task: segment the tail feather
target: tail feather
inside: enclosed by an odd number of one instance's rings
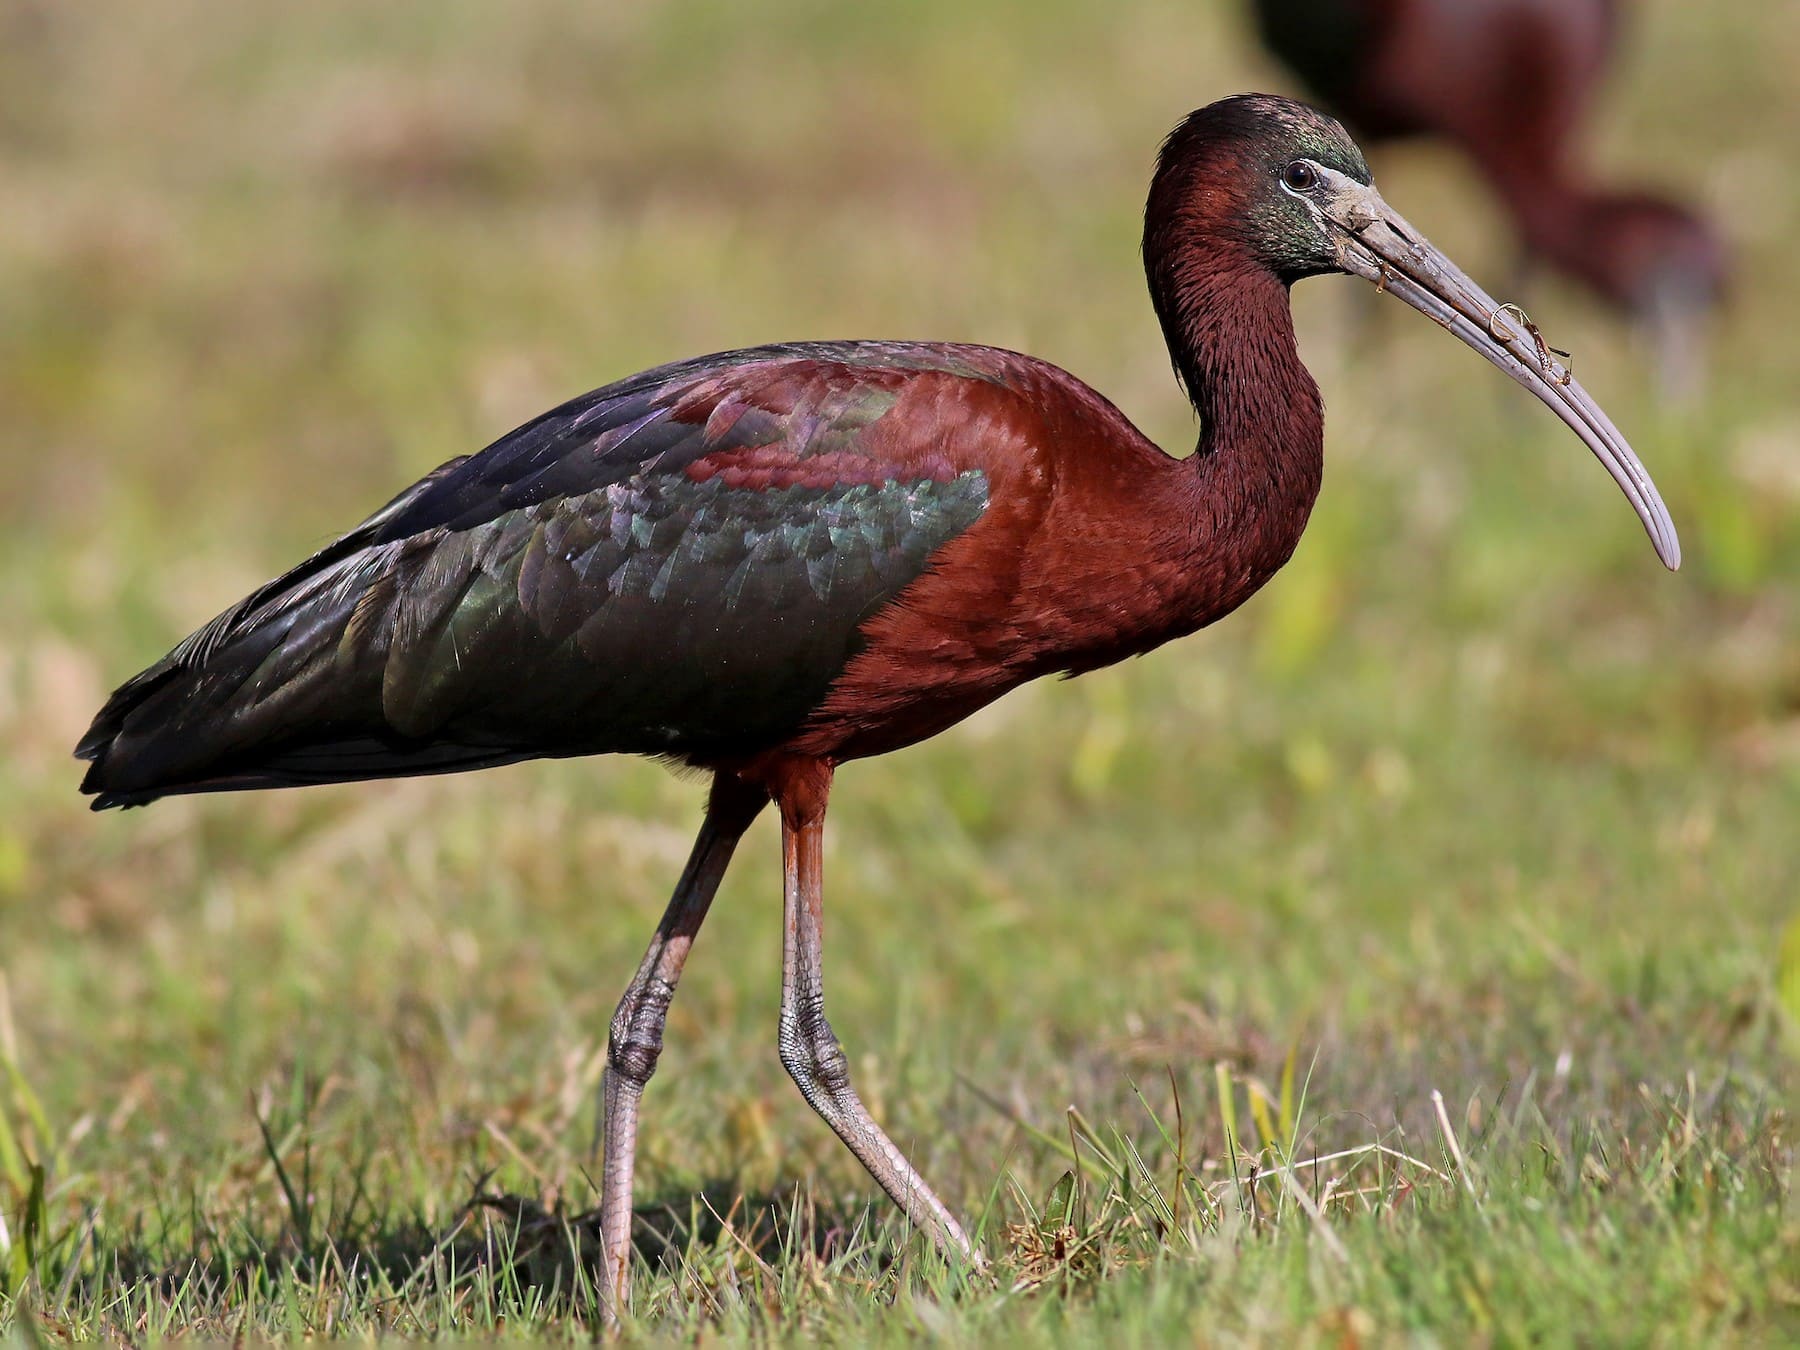
[[[263,757],[254,769],[230,770],[222,767],[212,776],[182,781],[165,780],[141,789],[108,786],[97,766],[85,776],[81,790],[94,797],[90,808],[97,811],[145,805],[162,797],[229,791],[294,787],[439,774],[504,765],[534,756],[528,753],[442,743],[413,747],[394,745],[370,737],[299,745],[279,754]]]
[[[90,765],[81,786],[96,810],[145,804],[162,796],[434,774],[510,763],[559,750],[459,740],[437,718],[403,732],[384,712],[384,685],[403,595],[432,556],[430,548],[405,540],[354,549],[334,545],[223,613],[114,692],[74,751]],[[449,576],[431,578],[422,632],[448,621],[475,571],[474,555],[464,548]]]
[[[386,559],[363,553],[323,568],[305,567],[265,587],[185,640],[168,656],[122,685],[101,709],[74,752],[90,764],[81,787],[97,809],[144,804],[161,796],[252,787],[273,787],[440,770],[493,757],[492,750],[410,744],[392,733],[381,714],[381,679],[387,644],[376,624],[373,640],[345,640],[369,635],[356,618],[365,601],[379,605],[393,589]]]
[[[121,686],[101,710],[75,752],[90,765],[81,785],[95,810],[142,805],[164,796],[257,788],[286,787],[450,772],[516,762],[532,752],[438,740],[413,740],[394,733],[379,714],[380,666],[345,658],[329,630],[310,637],[317,649],[293,677],[272,682],[268,696],[260,697],[256,672],[291,654],[258,639],[224,645],[197,669],[184,669],[172,655]]]

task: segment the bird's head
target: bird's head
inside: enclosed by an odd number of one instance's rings
[[[1336,120],[1304,104],[1280,97],[1250,94],[1226,98],[1193,112],[1169,134],[1160,150],[1146,213],[1146,258],[1199,247],[1237,263],[1261,266],[1287,282],[1338,269],[1331,239],[1307,201],[1316,170],[1325,169],[1366,188],[1372,178],[1363,154]]]
[[[1217,286],[1256,285],[1258,277],[1286,284],[1308,276],[1337,271],[1361,277],[1436,321],[1536,395],[1581,438],[1627,496],[1665,565],[1674,570],[1681,559],[1676,532],[1649,474],[1608,418],[1519,312],[1492,299],[1381,198],[1363,155],[1337,120],[1298,102],[1268,95],[1241,95],[1216,102],[1189,115],[1168,137],[1159,156],[1146,210],[1144,254],[1154,302],[1173,351],[1204,329],[1203,309],[1218,300]],[[1182,366],[1191,387],[1196,372]]]

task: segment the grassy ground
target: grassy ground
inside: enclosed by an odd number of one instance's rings
[[[774,1053],[780,910],[774,833],[759,825],[697,948],[645,1118],[636,1332],[674,1338],[1278,1344],[1771,1341],[1800,1335],[1800,1214],[1792,1197],[1794,1036],[1780,997],[1800,886],[1800,370],[1791,333],[1800,228],[1800,11],[1657,1],[1606,104],[1598,158],[1683,188],[1725,219],[1742,265],[1706,397],[1684,408],[1658,400],[1627,335],[1554,282],[1524,297],[1660,476],[1691,562],[1663,575],[1620,497],[1556,423],[1434,328],[1392,304],[1363,313],[1348,281],[1307,283],[1296,296],[1303,342],[1329,402],[1328,485],[1290,569],[1221,629],[1117,670],[1020,692],[930,745],[842,774],[830,841],[830,1003],[867,1098],[997,1257],[995,1282],[964,1284],[907,1235],[785,1080]],[[579,389],[677,355],[795,336],[943,336],[1021,346],[1080,371],[1171,448],[1192,438],[1141,289],[1135,222],[1155,140],[1186,109],[1230,90],[1278,83],[1231,15],[1197,3],[852,6],[14,4],[0,10],[0,1335],[583,1335],[592,1323],[593,1102],[607,1018],[681,863],[698,789],[636,761],[532,765],[460,779],[203,801],[91,818],[67,752],[106,690],[216,610],[427,468]],[[1451,160],[1413,149],[1377,161],[1387,195],[1479,275],[1507,275],[1504,237],[1474,182]]]

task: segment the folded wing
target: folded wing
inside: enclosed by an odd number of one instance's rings
[[[750,752],[799,728],[859,646],[861,624],[895,600],[986,509],[988,482],[978,465],[946,457],[910,400],[922,387],[918,378],[987,378],[951,350],[858,343],[752,349],[661,368],[570,401],[474,455],[444,465],[345,536],[223,613],[113,695],[76,751],[93,762],[83,786],[100,807],[138,804],[166,794],[444,772],[543,756],[627,750],[706,762]]]

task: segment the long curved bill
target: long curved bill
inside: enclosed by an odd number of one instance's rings
[[[1629,499],[1662,562],[1672,571],[1680,566],[1680,547],[1674,525],[1647,470],[1603,411],[1572,377],[1516,308],[1496,302],[1385,203],[1375,188],[1329,170],[1321,170],[1327,181],[1322,210],[1340,232],[1336,234],[1338,261],[1343,270],[1365,278],[1436,321],[1536,395],[1580,437]]]

